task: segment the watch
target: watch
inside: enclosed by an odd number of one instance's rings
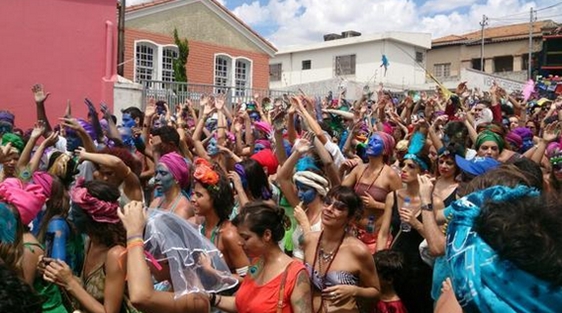
[[[433,210],[433,206],[430,202],[430,204],[422,204],[420,208],[422,209],[420,210],[428,211],[432,212]]]

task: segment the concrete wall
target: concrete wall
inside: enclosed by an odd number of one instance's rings
[[[67,98],[73,103],[73,116],[86,117],[86,108],[83,102],[86,96],[95,103],[104,102],[113,106],[113,86],[116,70],[116,0],[52,0],[48,1],[30,0],[0,1],[0,27],[2,71],[0,78],[0,109],[6,109],[16,113],[16,126],[24,128],[30,127],[36,122],[35,107],[31,87],[36,83],[43,83],[47,91],[51,93],[46,105],[52,124],[57,123],[56,119],[64,114]]]
[[[424,69],[417,65],[414,59],[417,51],[423,52],[425,60],[426,50],[406,44],[387,39],[385,40],[366,42],[341,46],[336,46],[328,48],[279,54],[270,60],[270,64],[282,63],[282,74],[281,81],[270,81],[270,89],[281,89],[296,85],[325,81],[334,78],[358,82],[364,84],[378,82],[388,84],[404,86],[417,85],[425,83]],[[356,54],[356,74],[337,77],[336,72],[336,56]],[[387,56],[390,64],[385,77],[384,69],[380,67],[383,53]],[[311,70],[302,70],[302,60],[311,60],[312,66]]]
[[[133,19],[127,19],[126,25],[129,28],[147,31],[154,33],[165,34],[172,34],[176,27],[181,37],[185,37],[191,40],[260,53],[262,52],[257,46],[244,36],[242,36],[223,19],[212,11],[205,5],[199,2],[193,2],[173,9],[154,13],[149,15]]]
[[[144,110],[143,100],[142,95],[142,86],[127,80],[120,77],[118,81],[114,84],[114,106],[113,113],[117,118],[119,125],[121,122],[122,115],[121,110],[125,109],[132,106],[138,107],[139,109]]]

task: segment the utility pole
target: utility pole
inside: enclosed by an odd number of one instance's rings
[[[125,20],[126,0],[121,0],[119,4],[119,9],[118,32],[118,62],[117,60],[118,68],[117,70],[119,75],[124,76],[124,61],[125,39],[124,34],[125,24]]]
[[[487,27],[488,23],[488,18],[485,16],[487,15],[483,15],[482,21],[480,22],[481,30],[481,42],[480,61],[480,69],[483,73],[485,71],[484,66],[484,30],[486,25]]]
[[[532,7],[530,10],[530,14],[529,35],[529,42],[528,63],[528,69],[527,67],[528,75],[528,79],[532,79],[532,64],[533,42],[533,25],[537,18],[536,17],[536,12]]]

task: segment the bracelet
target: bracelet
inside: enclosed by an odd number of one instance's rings
[[[127,242],[132,241],[134,239],[143,239],[143,236],[141,235],[132,235],[127,237]]]
[[[128,243],[127,244],[127,248],[126,248],[127,250],[131,249],[135,247],[142,247],[144,246],[144,242],[140,241],[134,241],[136,242]]]
[[[422,204],[420,208],[421,208],[421,210],[432,212],[433,210],[433,206],[430,202],[430,204]]]

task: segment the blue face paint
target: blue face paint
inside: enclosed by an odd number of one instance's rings
[[[5,133],[11,133],[13,130],[13,125],[9,123],[4,121],[0,121],[0,135],[1,135]]]
[[[124,113],[122,117],[122,124],[124,127],[131,128],[136,126],[136,122],[135,121],[131,116],[130,114],[126,113]]]
[[[366,151],[366,155],[370,157],[377,157],[381,155],[384,151],[384,143],[382,139],[379,135],[375,134],[370,137],[368,143]]]
[[[265,146],[262,144],[255,144],[254,149],[254,153],[257,153],[265,149]]]
[[[206,128],[210,131],[214,131],[216,129],[218,121],[214,118],[208,118],[205,122],[205,128]]]
[[[251,112],[249,115],[249,116],[253,122],[259,122],[261,119],[261,117],[259,113],[255,112]]]
[[[317,192],[315,189],[299,183],[297,183],[298,196],[299,200],[303,202],[303,204],[307,205],[309,204],[316,198]]]
[[[523,140],[523,144],[521,148],[521,152],[523,153],[525,152],[534,146],[534,144],[532,138],[530,139],[525,139]]]
[[[73,134],[67,134],[66,138],[67,142],[66,147],[67,151],[72,152],[73,152],[81,146],[83,145],[82,142],[82,141],[77,135]]]
[[[166,192],[170,190],[173,186],[175,182],[175,180],[173,176],[166,166],[162,164],[158,164],[156,168],[155,177],[155,184],[157,189],[161,189],[161,191],[165,193]]]
[[[121,138],[125,146],[130,147],[134,147],[134,140],[132,130],[130,127],[121,127],[119,130],[119,132],[121,136]]]

